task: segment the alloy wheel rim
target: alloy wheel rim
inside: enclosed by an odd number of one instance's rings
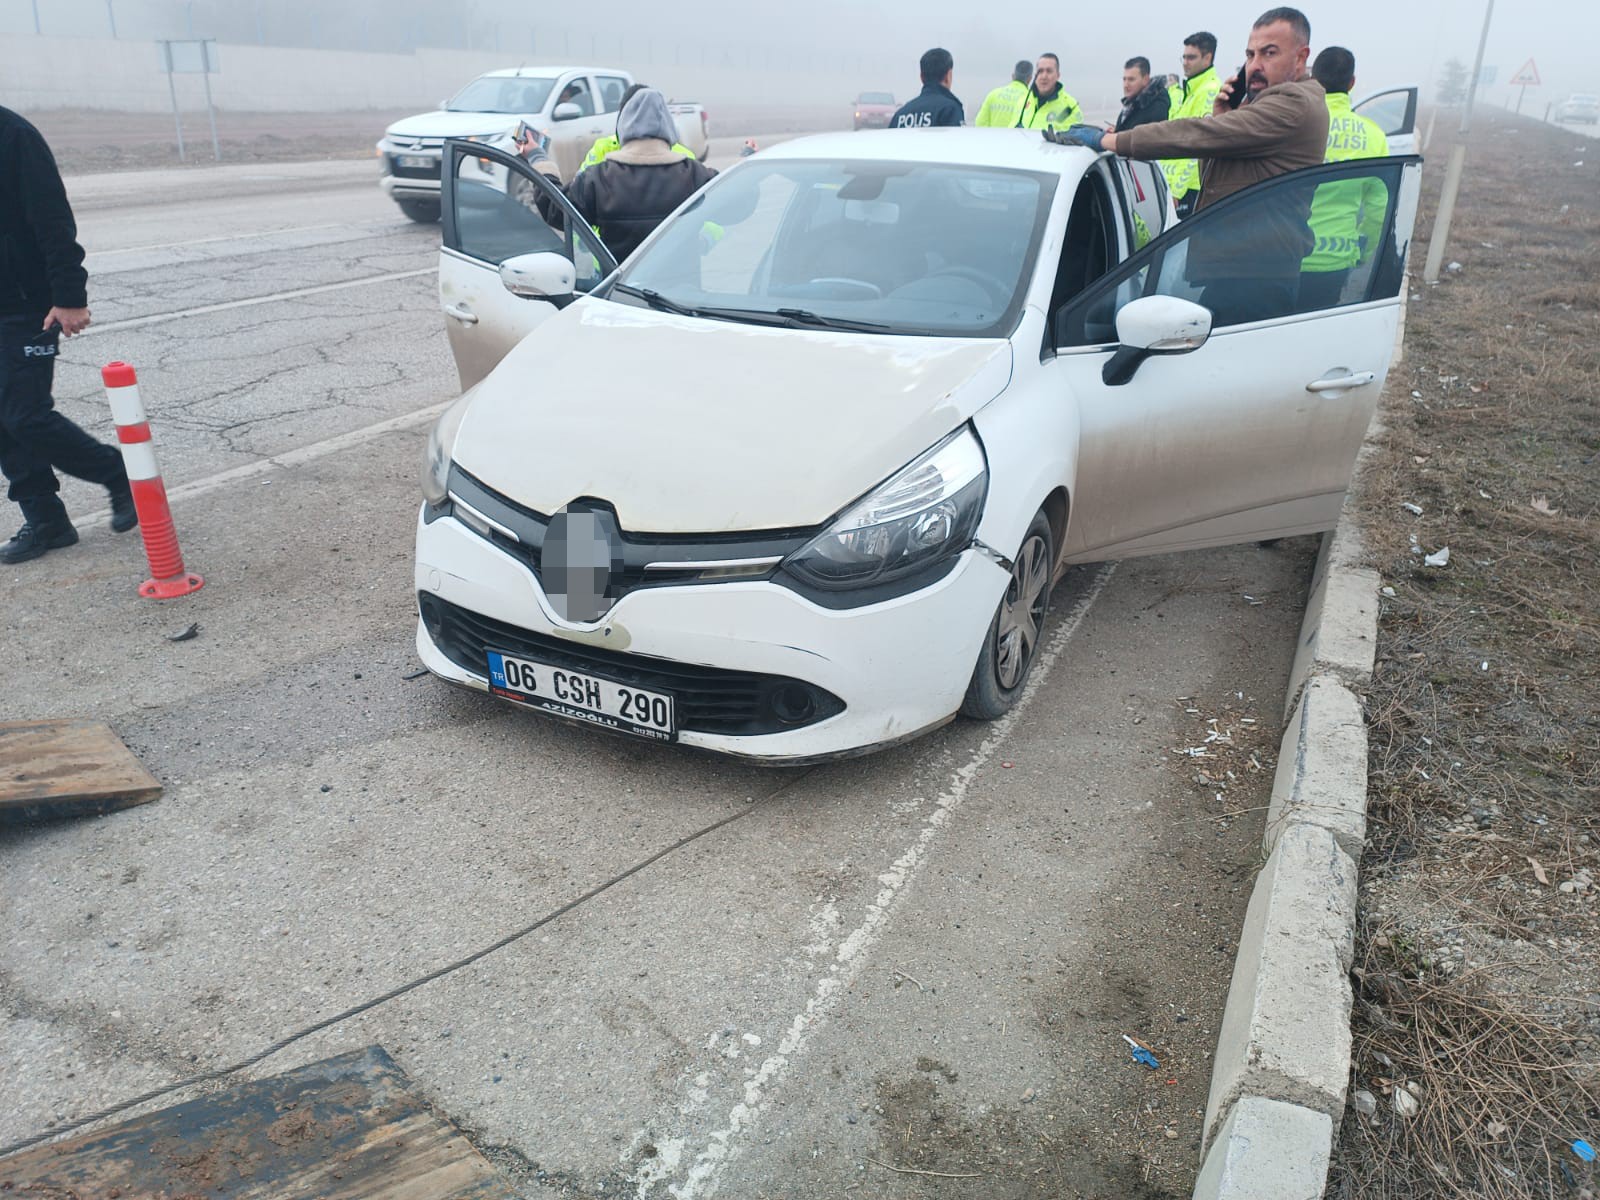
[[[1036,651],[1048,599],[1048,551],[1044,537],[1033,535],[1026,540],[1013,563],[1010,582],[1001,608],[996,634],[997,641],[996,674],[1000,686],[1007,690],[1014,689],[1021,682]]]

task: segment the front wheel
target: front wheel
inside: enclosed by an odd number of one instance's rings
[[[990,721],[1007,713],[1020,697],[1037,653],[1048,608],[1054,561],[1053,535],[1049,521],[1042,509],[1032,520],[1013,563],[1010,581],[992,620],[960,710],[965,717]]]
[[[414,222],[427,224],[439,221],[441,214],[440,202],[426,199],[398,199],[397,203],[403,214]]]

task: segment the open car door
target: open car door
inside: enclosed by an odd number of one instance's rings
[[[1417,154],[1417,119],[1420,88],[1416,84],[1391,88],[1366,96],[1352,106],[1355,113],[1373,121],[1387,137],[1389,153],[1395,156]]]
[[[1178,223],[1061,305],[1053,315],[1052,358],[1046,365],[1078,413],[1079,441],[1066,550],[1078,562],[1319,532],[1334,527],[1396,344],[1404,273],[1419,191],[1420,159],[1391,157],[1325,164],[1256,184]]]
[[[616,260],[556,186],[519,156],[479,142],[450,140],[444,144],[441,180],[443,229],[439,263],[439,296],[462,389],[470,388],[492,370],[514,345],[558,308],[589,291],[616,268]],[[564,295],[534,296],[513,291],[526,255],[557,254],[572,264],[573,288]]]

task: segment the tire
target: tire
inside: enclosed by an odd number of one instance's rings
[[[424,199],[398,199],[397,203],[403,214],[414,222],[426,224],[439,222],[441,214],[441,206],[439,201]]]
[[[991,621],[959,712],[964,716],[980,720],[994,720],[1008,712],[1020,698],[1036,658],[1049,603],[1055,560],[1054,534],[1043,509],[1031,521],[1013,563],[1012,577]]]

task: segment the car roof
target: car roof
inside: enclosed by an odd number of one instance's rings
[[[801,137],[768,146],[759,153],[761,158],[812,159],[853,159],[883,161],[932,162],[1045,172],[1075,177],[1088,168],[1097,155],[1085,147],[1047,143],[1040,131],[963,127],[826,133]]]
[[[485,72],[482,77],[504,77],[555,78],[568,73],[586,73],[623,75],[627,73],[617,68],[574,65],[564,66],[528,66],[501,69]]]

